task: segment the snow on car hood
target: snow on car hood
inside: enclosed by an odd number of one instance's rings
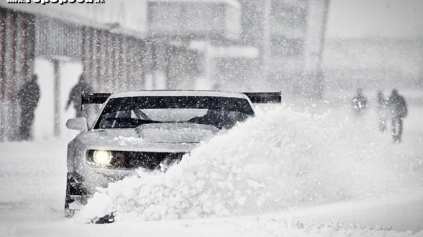
[[[197,143],[208,139],[212,137],[221,130],[209,125],[194,124],[186,123],[154,123],[152,124],[145,124],[140,126],[136,128],[136,132],[137,132],[140,138],[147,142],[162,143]]]
[[[166,143],[183,144],[198,143],[209,139],[219,132],[220,130],[215,127],[209,125],[193,124],[160,123],[159,123],[153,124],[145,124],[133,129],[116,129],[94,130],[81,134],[78,136],[82,143],[89,145],[113,147],[120,146],[129,147],[134,146],[141,147],[148,144],[155,143]]]

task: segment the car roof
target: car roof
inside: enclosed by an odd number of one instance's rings
[[[236,98],[249,99],[244,93],[238,92],[230,92],[206,90],[147,90],[143,91],[136,91],[116,93],[112,94],[109,98],[135,97],[144,96],[189,96],[220,97]]]

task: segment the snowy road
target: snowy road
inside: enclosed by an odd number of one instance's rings
[[[305,112],[299,113],[286,107],[260,112],[257,118],[205,144],[187,160],[195,160],[194,164],[182,163],[173,173],[181,171],[191,172],[194,168],[203,167],[205,172],[219,172],[223,176],[228,175],[208,161],[215,159],[220,168],[230,164],[239,169],[231,169],[234,174],[249,180],[248,184],[259,182],[266,191],[266,205],[256,206],[257,202],[247,203],[263,192],[251,187],[246,193],[242,189],[247,183],[237,182],[234,186],[232,195],[240,195],[227,212],[209,211],[194,212],[203,218],[184,218],[175,220],[145,221],[146,216],[140,214],[144,209],[123,212],[117,222],[109,225],[86,225],[81,218],[65,219],[62,212],[64,201],[66,166],[66,144],[69,139],[15,143],[11,142],[0,143],[0,232],[0,236],[115,236],[124,234],[128,236],[341,236],[423,236],[423,127],[421,123],[423,108],[416,105],[410,108],[410,114],[405,122],[404,143],[393,144],[388,134],[381,134],[376,131],[376,118],[373,112],[359,122],[346,109],[336,113],[328,112],[330,120]],[[218,196],[213,194],[224,190],[221,185],[216,187],[211,183],[207,186],[212,192],[205,196],[206,191],[200,196],[216,202],[231,203],[231,195]],[[112,190],[106,190],[103,195],[110,197],[117,207],[127,211],[128,204],[113,200],[113,192],[125,190],[129,181],[124,180]],[[175,178],[168,174],[157,178],[157,183],[149,186],[140,180],[134,190],[156,189],[162,179]],[[198,176],[191,187],[186,176],[177,179],[193,190],[201,180]],[[194,206],[196,194],[184,198]],[[166,191],[174,192],[181,188],[175,184]],[[251,173],[247,164],[256,165],[257,169]],[[248,139],[252,139],[259,146],[248,145]],[[239,155],[240,151],[245,151],[244,157]],[[156,193],[155,198],[162,196]],[[246,204],[238,200],[246,200]],[[236,140],[240,142],[227,143]]]

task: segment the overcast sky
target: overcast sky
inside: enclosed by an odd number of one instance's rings
[[[327,37],[396,37],[394,38],[402,37],[419,37],[423,38],[423,0],[330,0],[330,7],[328,19]]]

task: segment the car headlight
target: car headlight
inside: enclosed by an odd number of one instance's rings
[[[110,164],[111,158],[112,160],[112,155],[110,151],[99,150],[95,150],[93,155],[93,159],[95,163],[102,166],[106,166],[106,165]]]

